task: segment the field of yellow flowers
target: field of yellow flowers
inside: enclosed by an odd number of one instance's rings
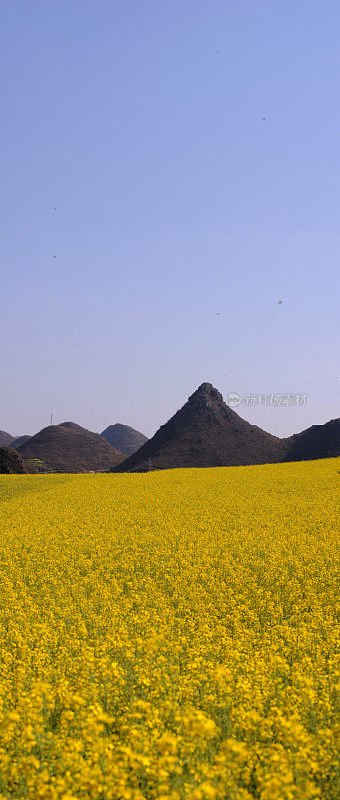
[[[231,468],[172,470],[145,474],[0,476],[1,561],[0,584],[0,799],[57,800],[253,800],[336,800],[340,797],[339,744],[339,547],[335,499],[340,459],[304,463]]]

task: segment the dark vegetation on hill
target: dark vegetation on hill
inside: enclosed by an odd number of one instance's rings
[[[175,467],[203,467],[270,463],[282,460],[284,453],[284,447],[281,440],[244,420],[224,403],[222,396],[210,383],[203,383],[189,398],[186,404],[143,445],[138,451],[115,468],[114,471],[144,471],[150,469],[161,469]]]
[[[117,422],[116,424],[108,426],[101,434],[102,437],[121,452],[128,456],[136,452],[148,439],[145,435],[131,427]]]
[[[24,461],[28,463],[33,459],[39,459],[42,463],[42,470],[50,472],[66,472],[107,471],[124,459],[124,455],[103,439],[99,434],[91,432],[72,422],[66,422],[59,425],[51,425],[45,428],[17,448]]]
[[[307,429],[284,440],[286,452],[284,461],[293,461],[312,460],[331,457],[336,457],[340,455],[340,417],[321,425],[314,425]]]
[[[308,460],[340,456],[340,419],[334,419],[322,425],[314,425],[298,434],[281,439],[242,419],[236,412],[226,405],[220,392],[209,383],[203,383],[189,398],[182,408],[149,439],[131,427],[120,423],[109,426],[100,434],[94,433],[72,422],[48,426],[32,437],[24,436],[15,438],[1,430],[0,435],[10,439],[8,446],[2,449],[14,453],[19,453],[24,463],[24,470],[30,472],[142,472],[151,470],[181,467],[201,467],[232,466]],[[13,468],[23,462],[8,461],[3,455],[3,463],[8,465],[9,471],[18,471]]]
[[[10,448],[5,446],[0,446],[0,474],[22,474],[26,472],[21,456],[14,450]]]
[[[143,445],[137,452],[115,467],[112,471],[118,472],[187,467],[231,466],[270,463],[276,463],[284,461],[307,460],[340,455],[339,434],[339,420],[333,420],[321,426],[314,426],[299,434],[285,439],[281,439],[244,420],[233,410],[225,404],[221,395],[210,383],[203,383],[189,398],[186,404]]]
[[[14,439],[10,442],[9,447],[16,449],[22,444],[29,440],[31,437],[28,435],[24,435]]]
[[[15,437],[8,433],[2,430],[0,430],[0,446],[9,446],[12,441],[13,441]]]

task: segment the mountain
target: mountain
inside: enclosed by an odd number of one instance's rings
[[[102,437],[121,452],[128,456],[129,456],[136,452],[148,439],[145,435],[131,427],[117,422],[116,424],[108,426],[101,434]]]
[[[0,474],[22,474],[26,472],[21,456],[14,450],[9,448],[10,447],[2,446],[0,448]]]
[[[281,461],[284,456],[285,450],[281,440],[244,420],[224,403],[222,395],[209,383],[203,383],[189,398],[183,407],[164,425],[135,453],[112,470],[116,472],[142,471],[180,467],[204,467],[272,463]]]
[[[13,441],[15,437],[8,433],[4,431],[0,430],[0,446],[9,446],[12,441]]]
[[[284,461],[295,461],[310,460],[340,456],[340,418],[329,421],[322,425],[314,425],[307,429],[284,440],[285,451]]]
[[[99,434],[91,432],[72,422],[66,422],[59,425],[51,425],[43,429],[18,447],[18,451],[24,460],[29,462],[33,459],[40,459],[44,471],[72,473],[88,471],[106,471],[115,466],[124,459],[124,455],[102,438]]]
[[[22,444],[29,440],[31,437],[28,435],[24,435],[13,439],[8,446],[12,448],[16,449]]]

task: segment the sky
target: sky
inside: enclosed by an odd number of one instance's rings
[[[339,104],[340,4],[335,0],[123,0],[2,0],[0,28],[1,140],[0,267],[0,428],[15,435],[32,434],[50,423],[72,420],[96,432],[115,422],[130,424],[150,437],[187,399],[202,381],[212,382],[228,402],[229,393],[239,394],[238,414],[280,437],[339,416],[340,366],[337,358],[340,236],[340,108]],[[306,398],[283,406],[284,396]]]

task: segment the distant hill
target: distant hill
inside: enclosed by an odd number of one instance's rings
[[[9,447],[16,449],[22,444],[29,440],[32,437],[28,435],[24,435],[14,439],[10,442]]]
[[[13,441],[15,437],[8,433],[4,431],[0,430],[0,446],[9,446],[12,441]]]
[[[340,417],[321,425],[314,425],[307,429],[301,432],[283,440],[285,448],[284,461],[293,461],[312,460],[340,456]]]
[[[270,463],[281,461],[284,455],[284,446],[281,440],[244,420],[224,403],[222,395],[210,383],[203,383],[189,398],[183,407],[165,424],[137,451],[112,471],[146,471],[150,469],[163,469],[177,467],[205,467]]]
[[[102,437],[121,452],[128,456],[129,456],[136,452],[148,439],[145,435],[131,427],[117,422],[116,424],[108,426],[101,434]]]
[[[0,474],[22,474],[26,472],[21,456],[14,450],[10,448],[5,446],[0,446]]]
[[[62,472],[71,473],[91,471],[106,471],[113,467],[123,460],[125,456],[102,438],[99,434],[91,432],[72,422],[66,422],[59,425],[51,425],[43,429],[18,447],[18,451],[23,459],[31,463],[31,459],[38,459],[43,462],[44,470],[50,472]]]

